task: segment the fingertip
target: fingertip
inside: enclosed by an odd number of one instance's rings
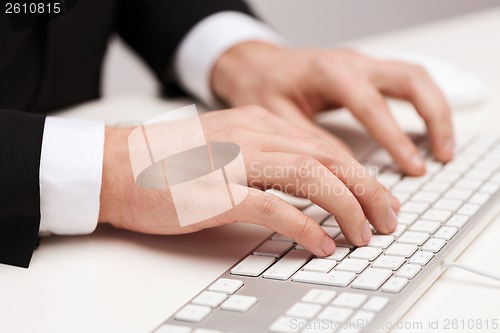
[[[452,136],[442,141],[439,149],[436,149],[435,155],[436,159],[440,161],[441,162],[448,162],[453,159],[454,154],[455,150],[455,141],[453,137],[454,136]]]
[[[336,247],[336,245],[333,239],[326,234],[325,234],[321,250],[322,250],[323,253],[320,254],[323,256],[327,256],[331,255],[334,251]]]
[[[414,153],[407,161],[406,166],[402,166],[405,172],[412,176],[421,176],[425,174],[426,170],[425,162],[421,155],[418,153]]]
[[[364,223],[361,233],[361,239],[364,245],[368,244],[372,236],[372,232],[368,224],[366,223]]]

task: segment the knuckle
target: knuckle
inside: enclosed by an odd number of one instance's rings
[[[319,161],[317,161],[313,158],[309,156],[303,155],[301,155],[296,158],[295,163],[296,172],[298,177],[302,180],[308,179],[313,175],[315,170],[317,170]]]
[[[279,203],[279,199],[275,196],[271,194],[269,194],[263,193],[258,199],[257,204],[257,208],[262,214],[267,215],[272,215],[276,210]]]
[[[310,229],[313,222],[311,218],[305,215],[304,215],[302,219],[298,220],[295,231],[293,237],[295,239],[303,235],[307,235],[311,234],[311,230]]]

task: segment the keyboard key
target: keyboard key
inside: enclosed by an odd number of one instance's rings
[[[426,191],[419,191],[412,196],[412,201],[428,203],[429,204],[433,203],[439,198],[440,194],[436,192]]]
[[[228,294],[232,294],[236,291],[242,286],[243,286],[243,281],[239,280],[228,279],[224,278],[220,278],[208,288],[209,291],[220,292]]]
[[[435,253],[440,251],[446,243],[447,242],[443,239],[437,238],[431,238],[422,246],[422,250],[424,251],[428,251],[433,252]]]
[[[283,316],[279,318],[270,326],[269,330],[272,332],[281,333],[292,333],[299,332],[303,326],[307,323],[307,320],[306,320],[299,318],[295,318]]]
[[[444,169],[439,172],[435,174],[433,180],[436,180],[441,182],[454,183],[460,178],[461,174],[461,172],[457,170],[449,169],[445,170]]]
[[[205,291],[196,296],[192,301],[193,304],[202,305],[208,306],[212,308],[216,308],[218,306],[225,300],[226,300],[227,296],[225,293],[206,291]]]
[[[236,295],[231,295],[223,304],[222,302],[221,309],[224,310],[238,312],[245,312],[249,310],[253,305],[257,303],[257,298],[252,296]]]
[[[349,257],[353,259],[364,259],[372,261],[382,253],[382,250],[379,248],[364,246],[365,247],[360,247],[356,249],[351,253]]]
[[[332,303],[333,306],[339,306],[351,308],[356,309],[360,307],[367,299],[367,295],[363,294],[355,293],[344,292],[339,295]]]
[[[382,291],[392,293],[399,293],[408,283],[408,279],[400,277],[393,277],[387,281],[382,288]]]
[[[473,193],[471,190],[463,189],[451,188],[453,189],[448,190],[444,195],[445,198],[451,199],[455,199],[463,201],[467,200],[472,194]]]
[[[500,184],[498,183],[487,183],[483,185],[479,190],[480,193],[484,193],[492,195],[496,193],[500,187]]]
[[[455,215],[451,217],[446,224],[448,226],[459,228],[461,228],[468,222],[469,218],[468,216],[460,215]]]
[[[439,199],[433,206],[433,208],[448,210],[453,211],[457,210],[463,203],[463,201],[462,200],[452,199],[448,199],[442,198],[444,199]]]
[[[174,315],[174,317],[176,320],[194,323],[200,322],[211,313],[211,308],[207,306],[195,305],[189,304],[185,306]]]
[[[361,289],[372,290],[376,290],[392,275],[392,271],[390,270],[374,268],[369,268],[357,277],[352,284],[352,288]]]
[[[473,215],[477,212],[480,207],[479,205],[473,204],[464,204],[458,211],[457,213],[461,215],[469,216],[469,217]]]
[[[449,240],[456,234],[457,230],[457,228],[453,227],[444,226],[440,228],[434,235],[435,238],[439,238],[447,240]]]
[[[405,258],[401,257],[391,256],[387,255],[383,255],[373,262],[372,267],[377,268],[381,268],[393,270],[397,270],[405,261]]]
[[[432,175],[434,174],[442,168],[442,164],[433,160],[427,160],[426,163],[426,172],[427,174]]]
[[[336,261],[332,260],[325,259],[321,259],[317,258],[312,260],[303,267],[304,272],[305,271],[311,271],[318,272],[327,273],[336,265]]]
[[[394,243],[396,244],[393,244],[387,249],[386,254],[387,255],[402,256],[408,258],[418,249],[417,246],[408,244]]]
[[[195,331],[192,332],[194,333],[222,333],[222,332],[218,330],[204,329],[198,328],[199,329],[195,329]]]
[[[401,206],[401,212],[406,212],[420,214],[424,213],[428,208],[430,204],[425,203],[410,201],[407,202]]]
[[[394,236],[386,235],[373,235],[370,240],[367,246],[372,247],[384,249],[388,247],[393,241],[394,243]]]
[[[422,232],[430,234],[434,233],[441,225],[441,223],[433,221],[419,220],[413,224],[410,228],[409,230],[414,231]]]
[[[164,324],[155,331],[154,333],[189,333],[192,331],[191,327],[174,325]]]
[[[386,172],[381,172],[376,178],[378,182],[388,189],[389,189],[401,179],[401,175],[397,174],[398,173]]]
[[[334,271],[326,274],[322,273],[302,271],[298,271],[292,278],[292,281],[316,284],[344,287],[348,285],[356,276],[355,274],[350,272]]]
[[[391,188],[393,189],[391,190],[405,192],[412,194],[416,192],[421,186],[422,182],[409,178],[405,178]]]
[[[402,234],[398,240],[398,243],[407,244],[421,245],[422,244],[429,238],[429,234],[424,232],[420,232],[408,231],[403,234]]]
[[[383,310],[389,302],[389,300],[387,297],[375,296],[373,297],[372,297],[363,305],[362,309],[375,312],[379,312]]]
[[[317,319],[322,320],[326,320],[341,323],[348,319],[350,317],[351,317],[354,312],[352,309],[339,307],[330,306],[326,308],[317,316]]]
[[[339,333],[345,333],[342,331],[351,332],[357,332],[365,327],[368,323],[372,321],[375,316],[375,313],[368,311],[360,310],[354,314],[346,325],[346,327],[342,329]]]
[[[468,201],[468,203],[474,204],[481,205],[485,204],[490,198],[490,195],[485,193],[476,193],[472,195],[472,196]]]
[[[242,261],[233,268],[231,270],[231,274],[237,275],[250,276],[258,276],[276,260],[272,257],[263,256],[249,255]]]
[[[422,269],[420,265],[409,264],[405,264],[395,275],[398,277],[402,277],[404,278],[411,279],[415,277],[418,273]]]
[[[396,227],[395,231],[393,233],[389,234],[391,236],[398,237],[406,230],[407,226],[403,224],[398,224]]]
[[[317,289],[311,289],[307,294],[303,296],[301,300],[302,302],[313,303],[322,305],[326,305],[330,303],[335,297],[337,292],[333,291]]]
[[[409,213],[401,212],[401,210],[398,214],[398,221],[400,224],[409,225],[410,225],[416,221],[418,217],[418,214],[413,213]]]
[[[330,256],[324,257],[322,258],[326,259],[338,261],[340,261],[345,258],[350,251],[350,248],[338,247],[338,243],[337,246],[334,251]]]
[[[441,194],[445,192],[450,186],[450,183],[446,182],[435,181],[433,180],[433,181],[428,183],[424,185],[422,189],[428,191],[437,192],[435,193]]]
[[[312,256],[309,252],[297,250],[292,250],[285,255],[285,256],[264,272],[263,277],[271,279],[285,280],[289,278],[307,262]]]
[[[454,184],[454,188],[462,189],[466,190],[475,191],[482,185],[482,181],[473,179],[465,178],[463,179],[461,179]]]
[[[334,240],[337,246],[350,249],[354,248],[354,245],[348,240],[346,238],[343,234],[338,235]]]
[[[315,317],[318,312],[322,309],[322,306],[317,304],[312,304],[299,302],[295,304],[286,312],[287,317],[288,316],[293,317],[297,317],[307,319],[311,319]]]
[[[227,294],[234,294],[235,291],[239,289],[243,286],[243,281],[239,280],[227,279],[222,278],[213,283],[208,289],[208,290],[212,291],[216,291]]]
[[[278,233],[275,233],[271,238],[272,240],[281,241],[290,242],[294,242],[294,239],[286,236],[284,236]]]
[[[448,220],[452,214],[452,211],[440,209],[429,209],[423,214],[421,218],[425,220],[428,220],[440,222],[444,222]]]
[[[324,220],[331,214],[319,206],[314,204],[307,207],[303,210],[303,213],[308,216],[315,221],[315,222],[320,223]]]
[[[397,191],[391,190],[391,194],[397,198],[397,199],[400,203],[401,204],[405,203],[410,197],[411,195],[412,194],[407,192]]]
[[[339,271],[344,271],[358,273],[362,272],[369,264],[369,260],[353,259],[345,259],[338,265],[337,266],[336,270]]]
[[[322,226],[328,226],[335,227],[339,227],[337,222],[335,216],[329,216],[322,224]]]
[[[433,253],[428,251],[417,251],[409,260],[408,262],[411,264],[415,264],[420,265],[422,266],[427,264],[432,258],[433,257]]]
[[[475,167],[469,170],[465,175],[467,178],[480,181],[480,182],[484,182],[485,180],[489,178],[494,171],[488,168],[484,168],[475,166]]]
[[[325,232],[333,239],[337,237],[337,236],[341,234],[341,231],[339,227],[335,227],[325,226],[323,225],[322,227]]]
[[[272,240],[268,240],[261,245],[255,250],[253,254],[258,255],[271,256],[277,258],[282,256],[289,250],[293,247],[293,242],[288,242]]]

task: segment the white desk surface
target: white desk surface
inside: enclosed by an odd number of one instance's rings
[[[101,225],[92,235],[77,237],[53,237],[44,239],[34,254],[29,270],[0,265],[0,332],[148,332],[156,326],[264,239],[270,232],[264,228],[240,224],[182,236],[153,236],[136,234]],[[500,9],[491,10],[353,42],[348,44],[364,50],[384,52],[392,51],[418,53],[450,61],[476,73],[487,83],[490,91],[489,99],[481,105],[455,112],[456,128],[461,129],[485,129],[497,130],[500,123],[500,45]],[[463,319],[500,320],[500,284],[459,270],[450,270],[444,274],[400,320],[404,324],[423,323],[424,331],[445,332],[443,325],[445,319]],[[166,102],[150,96],[125,96],[121,98],[90,103],[66,112],[63,116],[99,119],[132,121],[145,120],[161,112],[188,103],[182,100]],[[500,220],[498,216],[457,260],[500,274],[499,250]],[[410,112],[402,110],[397,116],[405,128],[421,128],[421,122]],[[350,122],[346,113],[322,115],[322,122]],[[433,330],[426,328],[429,321],[439,320],[439,329]],[[412,329],[400,329],[395,332],[410,332]],[[395,108],[406,108],[398,104]]]

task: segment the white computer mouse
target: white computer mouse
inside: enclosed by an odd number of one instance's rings
[[[487,96],[487,90],[485,85],[476,75],[453,64],[445,61],[422,55],[417,54],[397,53],[389,54],[373,54],[377,57],[382,59],[402,61],[417,64],[423,66],[441,89],[447,99],[449,104],[454,108],[459,108],[468,107],[483,102]]]

